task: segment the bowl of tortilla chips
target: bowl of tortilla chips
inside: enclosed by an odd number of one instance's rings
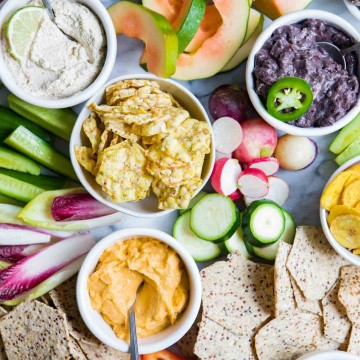
[[[81,183],[91,195],[104,204],[114,209],[133,216],[144,217],[153,217],[163,215],[175,209],[187,208],[190,201],[202,188],[210,177],[215,161],[214,139],[210,121],[203,106],[189,90],[172,80],[158,78],[149,74],[121,76],[112,80],[100,91],[88,101],[79,116],[73,130],[70,142],[70,155],[74,169]]]
[[[328,240],[334,249],[342,256],[354,265],[360,266],[360,156],[357,156],[339,167],[333,174],[326,185],[320,200],[320,219],[323,230]]]

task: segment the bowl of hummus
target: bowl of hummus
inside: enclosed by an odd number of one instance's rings
[[[77,301],[81,316],[89,329],[100,341],[117,350],[127,352],[129,348],[129,330],[128,315],[130,307],[135,299],[138,288],[142,286],[135,305],[135,315],[138,335],[139,353],[144,354],[156,352],[171,346],[184,336],[194,322],[199,311],[201,300],[201,281],[199,272],[195,262],[183,247],[171,236],[158,230],[142,228],[132,228],[114,232],[97,243],[87,256],[79,272],[77,284]]]
[[[246,80],[248,92],[251,100],[259,115],[271,125],[277,129],[296,136],[323,136],[337,131],[353,120],[360,110],[360,76],[359,57],[354,53],[349,54],[345,57],[346,63],[346,69],[332,58],[327,51],[318,46],[317,42],[330,42],[342,49],[347,48],[360,41],[360,34],[355,28],[342,18],[329,12],[317,10],[305,10],[286,15],[273,22],[258,38],[248,59],[246,73]],[[297,97],[291,98],[295,91]]]
[[[52,0],[51,4],[54,10],[55,22],[51,20],[47,11],[40,0],[22,0],[14,1],[8,0],[0,10],[1,44],[0,64],[1,72],[1,80],[10,91],[25,101],[35,105],[47,108],[63,108],[73,106],[84,102],[100,89],[107,80],[112,70],[116,59],[117,43],[115,31],[110,17],[106,9],[99,0]],[[26,22],[27,31],[22,35],[18,23]]]

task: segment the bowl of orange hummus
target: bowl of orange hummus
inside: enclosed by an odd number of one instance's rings
[[[89,330],[101,341],[107,345],[126,353],[129,347],[129,310],[135,299],[140,286],[140,289],[134,309],[136,321],[140,354],[152,353],[168,347],[175,343],[188,331],[195,320],[200,307],[201,297],[201,282],[198,269],[194,261],[182,246],[171,236],[158,230],[142,228],[134,228],[117,231],[101,240],[88,254],[79,273],[77,287],[77,296],[78,306],[82,317]]]

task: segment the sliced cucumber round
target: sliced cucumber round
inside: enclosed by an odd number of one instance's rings
[[[285,228],[285,217],[282,208],[278,206],[275,202],[268,200],[259,200],[252,203],[244,212],[242,220],[242,227],[244,238],[252,245],[258,247],[265,247],[277,241],[283,233]]]
[[[203,240],[196,236],[196,234],[191,230],[190,225],[190,210],[188,210],[176,220],[173,229],[173,237],[181,243],[186,249],[194,259],[196,261],[200,262],[212,260],[219,256],[221,254],[221,250],[219,246],[215,243]]]
[[[295,222],[291,214],[285,210],[283,208],[283,211],[285,219],[285,227],[284,231],[279,240],[289,244],[293,244],[295,236],[296,231],[296,227]]]
[[[196,235],[202,239],[219,243],[231,238],[240,225],[240,213],[233,201],[228,197],[218,194],[209,194],[204,197],[195,205],[191,211],[190,222],[190,227]]]
[[[204,196],[208,195],[208,193],[204,191],[200,191],[194,198],[192,198],[187,209],[180,209],[179,211],[180,216],[188,210],[193,208],[197,202],[201,200]]]
[[[264,247],[253,247],[253,248],[255,255],[262,259],[271,261],[275,260],[277,253],[280,241],[280,238],[279,240],[272,244],[268,246]]]
[[[236,251],[240,252],[243,256],[249,259],[253,256],[248,252],[246,245],[244,241],[241,227],[239,227],[231,238],[225,241],[224,244],[229,253],[235,252]]]

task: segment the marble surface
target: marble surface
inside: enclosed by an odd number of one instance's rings
[[[318,145],[319,153],[315,162],[308,168],[298,172],[280,171],[277,175],[286,181],[290,188],[290,196],[284,207],[293,214],[297,224],[306,225],[319,225],[319,198],[326,182],[337,167],[332,154],[327,149],[334,135],[330,135],[315,139]],[[143,46],[141,42],[121,36],[118,39],[118,58],[110,78],[125,74],[143,73],[143,70],[138,65],[138,60]],[[218,75],[208,79],[186,82],[182,83],[195,94],[207,109],[208,96],[217,86],[228,83],[236,83],[245,86],[244,82],[245,64],[244,64],[230,72]],[[116,229],[128,227],[152,227],[170,233],[174,222],[177,216],[177,211],[155,219],[133,217],[125,215],[122,221],[109,227],[94,230],[95,238],[100,239]],[[313,9],[319,9],[333,12],[352,23],[355,27],[360,28],[360,22],[350,15],[342,0],[314,0],[308,8]],[[6,104],[6,89],[2,88],[0,92],[0,104]],[[105,6],[111,5],[115,1],[109,0],[102,0]],[[79,111],[82,106],[78,106],[75,110]],[[60,144],[63,149],[65,144]],[[270,22],[266,21],[265,26]]]

